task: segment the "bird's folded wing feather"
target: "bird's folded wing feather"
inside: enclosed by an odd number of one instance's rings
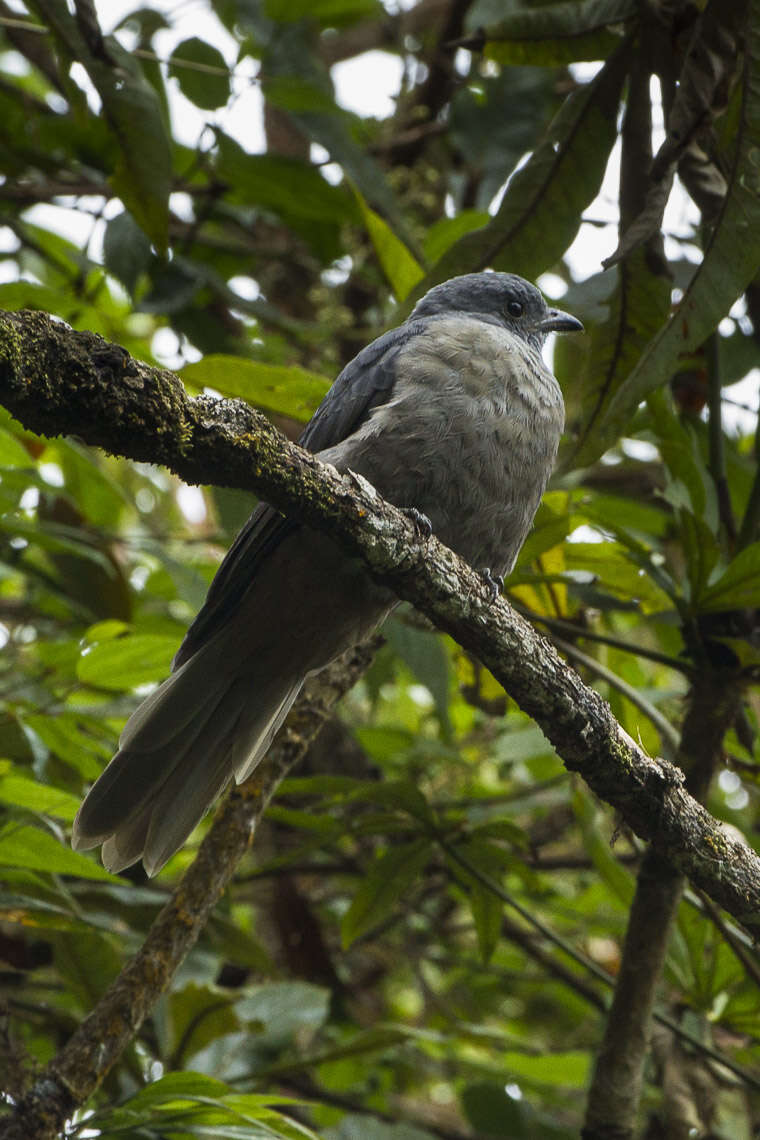
[[[352,434],[368,417],[372,409],[383,404],[389,399],[396,378],[395,359],[399,349],[424,328],[427,322],[420,319],[389,331],[366,347],[342,370],[299,439],[299,443],[314,453],[334,446]],[[174,659],[173,668],[178,669],[231,617],[244,594],[251,585],[262,562],[299,525],[262,501],[257,507],[241,530],[220,566],[210,587],[205,603],[192,623]]]

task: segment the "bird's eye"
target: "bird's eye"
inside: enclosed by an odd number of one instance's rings
[[[510,316],[517,318],[521,316],[523,312],[523,305],[518,301],[512,300],[507,303],[507,310]]]

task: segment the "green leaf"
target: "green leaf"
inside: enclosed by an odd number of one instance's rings
[[[670,500],[675,507],[685,506],[714,533],[718,531],[719,515],[716,491],[695,432],[676,415],[668,395],[664,392],[655,392],[648,398],[652,427],[657,444],[672,479],[681,483],[686,492],[686,503],[674,499]]]
[[[694,612],[701,609],[701,599],[710,576],[721,555],[721,547],[714,533],[702,520],[699,516],[688,510],[676,509],[678,533],[685,558],[688,588],[683,591]],[[671,485],[666,490],[666,497],[672,500],[672,492],[675,488]]]
[[[485,210],[465,209],[452,218],[444,218],[433,224],[427,231],[423,245],[423,251],[429,262],[434,263],[454,244],[465,235],[486,225],[490,219],[488,214]]]
[[[90,858],[69,849],[48,833],[32,826],[9,823],[0,829],[0,866],[17,867],[90,879],[118,882],[118,878],[111,874]]]
[[[319,405],[330,387],[331,381],[320,375],[295,366],[274,365],[221,354],[210,354],[196,363],[186,365],[181,372],[183,380],[196,388],[211,387],[227,397],[242,398],[252,405],[285,415],[302,422],[308,420]]]
[[[135,287],[140,274],[146,270],[151,257],[150,242],[145,233],[136,222],[129,211],[124,210],[107,222],[104,238],[103,251],[105,268],[125,286],[130,293],[134,293]]]
[[[328,837],[333,836],[337,837],[342,831],[342,824],[330,816],[316,814],[313,809],[301,811],[275,803],[268,809],[267,818],[271,821],[285,825],[293,829],[299,829]]]
[[[0,760],[0,802],[27,809],[36,813],[44,813],[69,821],[73,820],[79,806],[79,798],[61,789],[31,779],[14,770],[11,761]]]
[[[326,27],[339,27],[362,20],[384,18],[386,14],[380,0],[265,0],[264,11],[271,20],[287,23],[308,19],[316,21]]]
[[[530,840],[523,828],[513,821],[505,818],[493,818],[484,823],[472,827],[469,832],[470,836],[473,840],[486,839],[492,839],[501,841],[515,847],[526,849],[530,846]],[[489,864],[492,873],[501,873],[505,864],[505,859],[500,855],[498,862],[494,859]],[[472,811],[467,813],[474,818],[478,818],[482,815],[483,807],[481,802],[473,805]],[[510,739],[509,752],[512,757],[511,734]],[[494,808],[498,807],[498,796],[495,801]]]
[[[103,112],[118,143],[119,157],[111,181],[115,191],[162,256],[168,245],[169,194],[171,189],[172,163],[170,146],[160,101],[155,90],[144,76],[138,64],[130,54],[109,41],[109,49],[117,62],[113,66],[90,58],[83,61],[103,103]]]
[[[208,579],[190,564],[175,556],[165,545],[163,541],[156,541],[144,538],[140,543],[140,548],[153,557],[163,566],[175,586],[178,597],[185,601],[193,611],[199,611],[208,593]]]
[[[35,734],[52,753],[75,769],[86,779],[95,779],[100,775],[103,760],[108,759],[113,751],[110,743],[103,739],[103,726],[99,719],[57,708],[52,715],[24,713],[21,722],[23,728]]]
[[[430,841],[425,837],[408,842],[377,856],[366,872],[348,910],[341,921],[341,935],[343,946],[347,947],[358,938],[391,914],[428,861],[431,851]]]
[[[717,340],[719,363],[719,371],[722,386],[728,386],[744,378],[753,368],[757,367],[758,355],[757,342],[752,334],[745,332],[738,323],[732,335],[726,336],[720,333]]]
[[[125,1133],[132,1136],[145,1127],[162,1136],[202,1136],[240,1140],[317,1140],[316,1135],[306,1126],[270,1107],[273,1100],[279,1105],[299,1105],[304,1103],[285,1095],[240,1094],[231,1091],[228,1086],[203,1074],[190,1072],[169,1074],[141,1089],[117,1108],[94,1113],[87,1124],[96,1126],[101,1134],[110,1136]]]
[[[294,114],[307,112],[311,114],[346,115],[337,106],[331,93],[324,85],[302,77],[290,75],[267,79],[266,87],[266,97],[269,104],[289,113]]]
[[[428,688],[433,698],[438,716],[445,730],[450,732],[449,701],[450,673],[448,653],[440,635],[429,630],[421,630],[402,620],[393,618],[382,627],[388,643],[414,674],[420,682]]]
[[[404,300],[424,274],[422,267],[388,225],[375,211],[370,208],[359,191],[354,189],[364,223],[386,277],[398,301]]]
[[[272,982],[249,988],[245,996],[235,1004],[238,1017],[249,1023],[249,1033],[255,1029],[257,1047],[272,1051],[283,1049],[306,1032],[312,1034],[325,1023],[329,1013],[330,992],[325,987],[301,981]]]
[[[224,1082],[203,1074],[194,1072],[178,1072],[165,1075],[141,1089],[124,1104],[137,1112],[175,1098],[181,1098],[186,1096],[216,1098],[223,1097],[230,1089]]]
[[[88,1012],[118,975],[123,963],[122,957],[117,951],[115,942],[98,931],[80,929],[72,932],[59,932],[51,936],[56,965],[65,982],[67,991],[82,1010]]]
[[[476,871],[489,880],[498,882],[513,858],[509,851],[489,841],[484,830],[477,834],[473,833],[467,840],[456,844],[456,853],[460,858],[447,853],[447,861],[457,881],[465,888],[475,924],[480,953],[484,962],[489,961],[500,939],[504,904],[498,893],[472,871]]]
[[[663,584],[651,574],[649,564],[643,566],[635,559],[629,558],[624,546],[614,542],[567,542],[565,549],[565,557],[568,570],[592,573],[598,583],[606,588],[611,594],[629,602],[634,600],[647,612],[672,609],[671,599],[662,589]]]
[[[723,573],[706,588],[698,599],[699,612],[714,612],[755,607],[760,605],[760,543],[753,543],[741,551],[730,563]]]
[[[505,182],[525,156],[534,150],[559,102],[552,73],[543,67],[507,68],[492,69],[496,74],[482,74],[483,68],[452,95],[449,115],[451,144],[460,152],[464,168],[478,171],[477,184],[473,205],[488,209],[496,196],[502,197]],[[470,221],[456,238],[477,227]],[[458,216],[438,225],[457,223]],[[487,213],[481,224],[487,224],[490,220]],[[478,213],[469,209],[464,215]],[[519,105],[520,113],[514,114]]]
[[[39,518],[31,520],[21,515],[8,514],[0,517],[0,533],[27,539],[29,543],[55,555],[70,555],[94,563],[109,578],[116,577],[116,570],[103,552],[93,545],[84,531],[77,527],[50,522]]]
[[[402,1120],[391,1123],[376,1118],[366,1113],[350,1112],[343,1115],[337,1125],[329,1129],[329,1140],[381,1140],[435,1140],[438,1134]]]
[[[217,174],[231,183],[231,200],[266,208],[292,223],[299,218],[340,224],[360,217],[353,197],[342,187],[333,185],[326,180],[316,167],[297,159],[273,154],[248,154],[234,139],[218,130],[217,135],[219,154]]]
[[[224,57],[218,49],[196,36],[180,42],[172,53],[169,62],[169,75],[177,80],[183,95],[198,107],[207,110],[212,110],[225,106],[230,96],[230,74]]]
[[[220,989],[191,982],[182,989],[171,994],[168,999],[169,1020],[171,1032],[170,1049],[173,1063],[178,1066],[185,1065],[187,1059],[198,1053],[219,1037],[235,1032],[241,1028],[241,1023],[234,1011],[234,1001],[230,994]]]
[[[431,809],[425,796],[415,781],[410,779],[386,780],[379,783],[369,783],[362,780],[356,790],[348,792],[347,797],[352,802],[367,802],[376,806],[383,806],[403,812],[424,823],[428,823],[432,821]]]
[[[572,523],[572,517],[565,509],[555,513],[544,500],[540,506],[532,529],[526,541],[521,548],[518,560],[518,566],[527,566],[541,555],[557,546],[565,541],[570,531]]]
[[[531,7],[527,5],[512,11],[496,24],[485,28],[486,42],[484,52],[486,57],[507,65],[522,65],[561,66],[571,62],[606,58],[619,42],[619,35],[609,30],[609,25],[620,25],[638,13],[638,0],[566,0],[566,2],[544,4]]]
[[[143,684],[164,679],[169,673],[173,656],[178,647],[176,638],[168,635],[148,634],[132,634],[85,648],[77,666],[77,675],[80,681],[98,688],[116,690],[131,689]]]
[[[30,467],[34,464],[32,457],[23,444],[13,433],[2,428],[0,432],[0,467]]]
[[[61,313],[61,298],[58,290],[49,286],[23,280],[0,285],[0,306],[7,311],[16,311],[27,309],[56,313]]]
[[[504,1079],[497,1083],[481,1081],[466,1086],[461,1094],[462,1106],[469,1122],[479,1135],[486,1137],[507,1137],[512,1140],[575,1140],[578,1131],[560,1124],[535,1110],[525,1097],[516,1100],[506,1092]]]
[[[576,508],[586,519],[618,536],[635,535],[651,543],[652,539],[663,537],[670,525],[670,512],[657,502],[653,504],[620,495],[595,493],[588,501],[581,504]]]
[[[414,745],[414,735],[407,729],[393,725],[386,726],[380,725],[360,726],[356,730],[356,735],[362,747],[368,752],[371,757],[381,763],[392,760],[400,754],[402,755]]]
[[[619,863],[611,847],[608,835],[601,833],[600,824],[601,815],[598,804],[584,786],[577,784],[574,788],[571,802],[575,817],[579,825],[583,842],[583,846],[603,880],[624,907],[629,908],[633,898],[635,886],[631,873]]]
[[[531,157],[512,177],[497,213],[486,226],[462,237],[442,257],[422,284],[425,288],[454,275],[490,267],[512,271],[533,280],[560,258],[578,230],[583,211],[598,193],[616,135],[616,111],[627,70],[628,50],[627,43],[609,59],[596,78],[573,93],[564,103]]]
[[[101,454],[69,439],[57,439],[50,455],[60,464],[64,474],[66,492],[74,501],[88,522],[112,532],[125,508],[132,508],[132,502],[124,486],[111,475],[105,465]]]
[[[85,638],[88,644],[92,644],[113,639],[121,636],[129,631],[129,625],[124,621],[116,619],[106,619],[101,621],[96,622],[89,626],[85,632]]]
[[[42,874],[29,870],[17,869],[13,870],[7,869],[3,871],[4,888],[0,902],[0,914],[5,921],[22,925],[30,931],[36,929],[69,931],[83,928],[83,923],[71,915],[69,908],[37,896],[42,892],[49,893],[49,881]],[[8,888],[8,881],[27,885],[30,893],[24,893],[20,890],[11,892]]]
[[[469,901],[477,934],[478,946],[481,958],[484,963],[489,962],[500,940],[503,909],[501,899],[479,882],[473,881],[469,893]]]
[[[500,1060],[505,1081],[524,1079],[529,1082],[547,1086],[580,1089],[586,1086],[588,1080],[591,1062],[591,1053],[578,1050],[563,1052],[548,1052],[533,1056],[527,1053],[508,1051],[501,1055]]]
[[[589,326],[591,341],[578,387],[573,394],[573,403],[577,405],[577,422],[575,426],[578,436],[569,465],[574,468],[589,465],[604,451],[605,441],[598,434],[597,425],[604,416],[611,401],[637,362],[643,349],[662,326],[669,313],[671,291],[669,278],[653,271],[644,250],[636,250],[614,271],[615,287],[610,298],[608,316],[603,322]]]
[[[322,774],[311,776],[290,776],[283,780],[276,791],[275,798],[282,796],[303,796],[341,799],[345,795],[366,788],[366,781],[357,777],[352,777],[343,775]]]

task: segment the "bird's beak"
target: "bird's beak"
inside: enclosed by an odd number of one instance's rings
[[[584,327],[580,320],[573,316],[567,313],[557,309],[549,309],[547,315],[538,325],[539,330],[544,333],[555,332],[564,332],[583,331]]]

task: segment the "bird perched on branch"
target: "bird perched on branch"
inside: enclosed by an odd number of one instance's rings
[[[494,582],[511,568],[530,527],[553,466],[564,419],[563,395],[541,354],[547,333],[582,329],[578,319],[547,306],[539,290],[518,276],[486,271],[458,277],[430,289],[403,324],[376,339],[343,369],[300,438],[301,444],[341,471],[352,470],[367,478],[390,502],[426,517],[438,537]],[[186,838],[230,779],[243,780],[260,761],[308,676],[369,635],[397,604],[391,592],[374,581],[360,560],[347,556],[326,534],[290,520],[262,502],[237,536],[175,658],[172,674],[133,713],[121,734],[119,751],[85,798],[74,824],[72,845],[79,850],[102,844],[102,863],[115,872],[142,858],[148,874],[155,874]]]

